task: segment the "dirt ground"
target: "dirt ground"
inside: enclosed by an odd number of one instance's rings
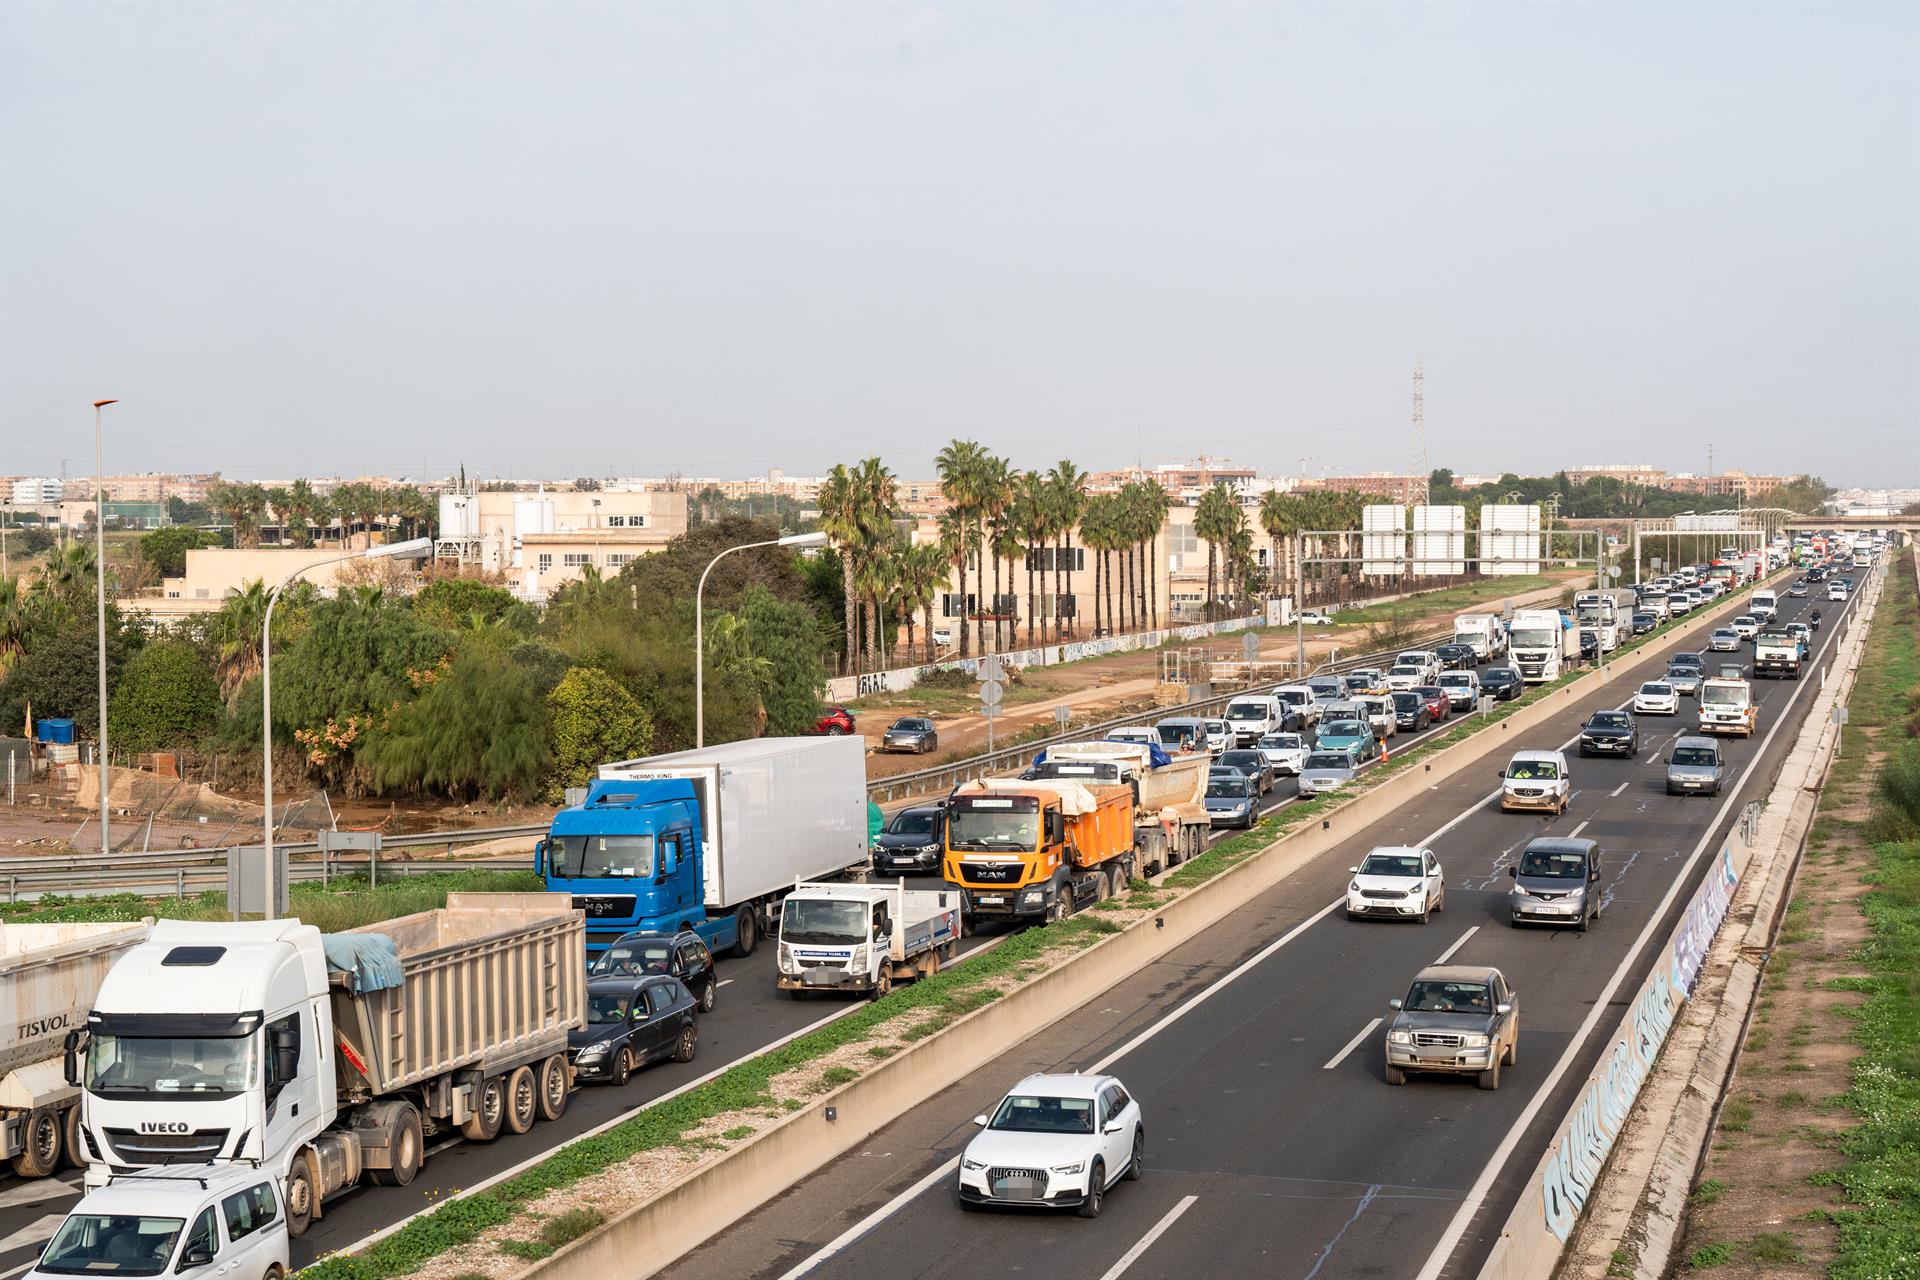
[[[1862,995],[1827,989],[1834,979],[1865,976],[1854,957],[1870,935],[1861,908],[1868,862],[1862,834],[1872,773],[1841,759],[1832,770],[1784,922],[1691,1204],[1674,1274],[1744,1280],[1819,1280],[1834,1258],[1836,1230],[1824,1215],[1842,1203],[1836,1190],[1809,1180],[1842,1162],[1834,1146],[1853,1118],[1838,1099],[1851,1085],[1852,1029]]]

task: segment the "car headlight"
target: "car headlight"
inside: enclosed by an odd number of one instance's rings
[[[1485,1034],[1466,1034],[1462,1036],[1462,1047],[1473,1048],[1485,1048],[1489,1042],[1489,1037]]]
[[[588,1062],[597,1060],[606,1056],[606,1046],[591,1046],[581,1051],[578,1061]]]
[[[1412,1043],[1412,1037],[1409,1031],[1397,1029],[1389,1032],[1389,1040],[1391,1044],[1408,1045]]]
[[[987,1166],[984,1162],[974,1160],[969,1157],[963,1157],[961,1169],[971,1172],[976,1172],[984,1170]]]
[[[1072,1175],[1079,1174],[1085,1168],[1085,1160],[1064,1165],[1052,1166],[1049,1172],[1060,1175]]]
[[[1348,885],[1348,893],[1357,893],[1360,891],[1356,880]]]

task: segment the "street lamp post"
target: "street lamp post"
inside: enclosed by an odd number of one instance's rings
[[[96,418],[96,465],[94,478],[96,530],[97,662],[98,686],[98,751],[99,799],[102,854],[110,853],[108,745],[108,715],[104,537],[104,480],[101,419],[104,406],[118,402],[112,398],[93,401]]]
[[[263,796],[264,802],[263,835],[265,892],[263,919],[273,919],[277,913],[277,892],[274,856],[274,816],[271,710],[271,661],[270,638],[273,611],[281,592],[296,579],[313,569],[350,560],[391,558],[406,559],[422,558],[431,552],[432,539],[423,537],[361,550],[312,562],[286,576],[269,594],[262,630],[263,754]]]
[[[829,540],[825,533],[817,531],[783,536],[777,539],[738,545],[724,549],[715,556],[703,570],[696,587],[696,749],[704,748],[704,617],[702,603],[705,581],[715,565],[726,556],[735,552],[775,546],[805,549],[825,547]]]

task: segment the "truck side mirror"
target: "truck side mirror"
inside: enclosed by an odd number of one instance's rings
[[[1400,998],[1391,998],[1389,1001],[1389,1007],[1393,1010],[1401,1010],[1403,1007],[1403,1000]]]
[[[1600,872],[1598,868],[1594,867],[1589,872],[1588,878],[1590,882],[1597,882],[1600,877]]]
[[[298,1062],[298,1042],[296,1034],[290,1030],[280,1030],[273,1034],[271,1048],[275,1075],[283,1082],[291,1080],[297,1072]]]
[[[1496,1005],[1496,1011],[1500,1016],[1505,1016],[1511,1013],[1513,1007],[1511,1003],[1503,1002]]]
[[[545,862],[548,845],[548,839],[542,838],[535,843],[534,850],[534,874],[545,876]]]
[[[63,1046],[63,1068],[65,1080],[69,1086],[77,1088],[81,1086],[81,1082],[78,1060],[82,1045],[82,1033],[78,1030],[69,1030],[64,1037]]]

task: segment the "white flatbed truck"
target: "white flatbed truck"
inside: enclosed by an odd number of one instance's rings
[[[894,885],[836,882],[798,883],[782,901],[776,985],[798,999],[813,991],[859,992],[877,999],[888,993],[895,981],[908,981],[937,972],[943,962],[954,958],[961,933],[960,894],[951,890],[907,890],[903,880]]]

